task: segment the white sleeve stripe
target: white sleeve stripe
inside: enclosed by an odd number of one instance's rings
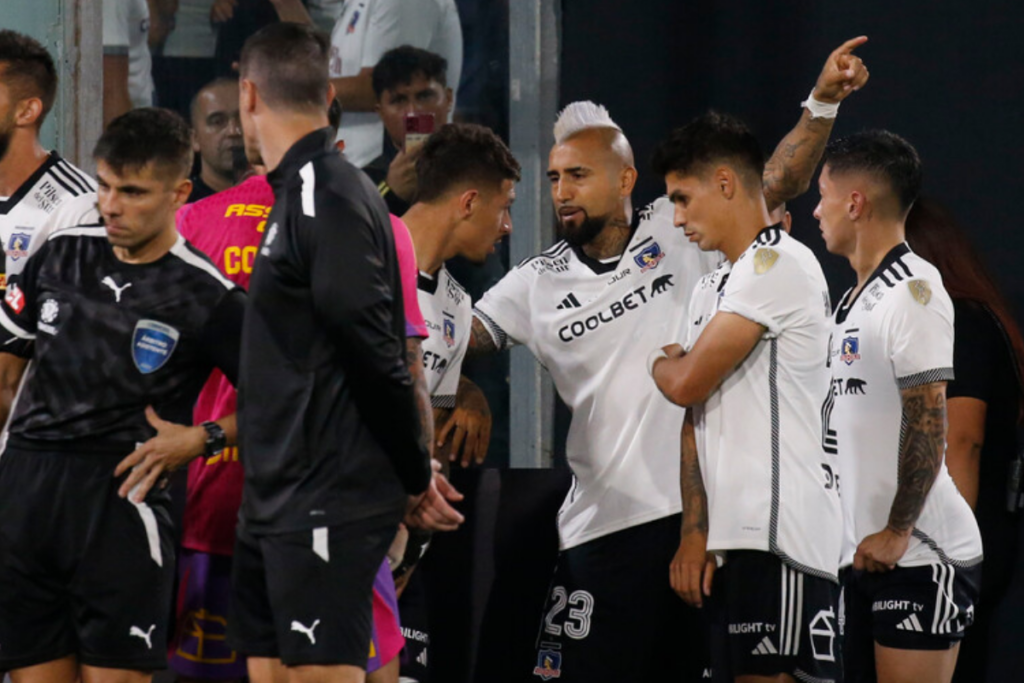
[[[72,237],[76,236],[99,237],[107,238],[105,226],[80,226],[67,228],[56,231],[47,238],[47,241],[51,241],[59,237]]]
[[[187,245],[184,237],[179,235],[178,239],[174,246],[170,250],[173,254],[188,264],[204,271],[212,276],[227,289],[232,289],[236,287],[236,284],[224,276],[214,265],[191,251]]]
[[[307,217],[315,217],[315,205],[314,201],[315,181],[315,171],[312,162],[308,162],[300,169],[299,174],[302,180],[301,197],[303,212]]]
[[[8,316],[4,310],[0,306],[0,324],[9,332],[19,338],[24,339],[31,340],[35,339],[36,336],[24,330],[12,320]]]

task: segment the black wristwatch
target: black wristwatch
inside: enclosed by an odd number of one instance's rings
[[[207,434],[205,443],[204,452],[206,456],[212,456],[224,450],[226,446],[226,435],[224,431],[216,422],[210,421],[206,421],[201,424]]]

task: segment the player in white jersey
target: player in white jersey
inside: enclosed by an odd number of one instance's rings
[[[103,0],[103,118],[105,126],[115,118],[133,108],[153,106],[152,60],[148,42],[150,18],[147,0]]]
[[[630,144],[604,108],[583,101],[569,105],[558,118],[548,171],[562,242],[516,266],[476,304],[470,353],[506,348],[513,343],[525,344],[550,372],[558,392],[573,412],[566,450],[575,481],[559,515],[560,556],[540,631],[533,673],[543,679],[599,681],[700,679],[703,673],[702,633],[695,616],[673,595],[667,570],[680,539],[679,452],[683,411],[665,401],[645,376],[644,357],[635,349],[659,346],[684,338],[686,311],[693,285],[719,261],[689,244],[672,223],[672,205],[661,198],[642,212],[638,227],[632,228],[629,203],[636,176]],[[805,111],[799,124],[788,134],[765,169],[764,190],[770,209],[806,189],[832,125],[812,122]],[[842,87],[864,71],[858,62],[847,75],[825,69],[814,92]],[[685,655],[680,655],[680,643],[687,643]]]
[[[0,33],[0,239],[5,253],[0,274],[0,295],[5,290],[7,277],[21,272],[27,259],[44,243],[50,234],[62,228],[97,222],[95,181],[53,151],[47,152],[39,143],[39,130],[54,101],[57,85],[57,76],[53,61],[43,46],[30,37],[3,29]]]
[[[846,293],[836,309],[830,354],[833,379],[832,392],[823,409],[826,447],[839,454],[847,537],[841,564],[852,567],[845,577],[848,681],[913,681],[947,683],[953,674],[961,638],[971,623],[979,589],[982,550],[980,534],[970,507],[957,491],[944,463],[946,428],[945,382],[953,378],[953,308],[936,269],[911,251],[904,241],[904,222],[921,186],[920,159],[910,143],[887,131],[867,131],[830,144],[819,182],[821,200],[814,213],[829,251],[847,258],[857,274],[857,285]]]
[[[674,131],[655,151],[653,165],[666,182],[677,226],[704,251],[720,250],[727,259],[712,276],[701,281],[691,303],[690,328],[685,348],[675,344],[652,356],[652,377],[670,402],[692,409],[684,422],[681,485],[685,514],[683,541],[697,546],[698,574],[711,559],[725,563],[717,573],[709,566],[703,584],[709,595],[715,675],[723,680],[836,680],[842,677],[837,621],[839,596],[838,563],[842,534],[842,513],[833,475],[838,466],[822,449],[820,406],[828,390],[827,348],[830,310],[827,282],[813,253],[772,222],[760,188],[764,162],[757,140],[745,125],[731,117],[711,112]],[[694,597],[677,580],[686,600],[702,605],[700,580]]]

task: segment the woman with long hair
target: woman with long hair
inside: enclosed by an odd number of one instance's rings
[[[985,682],[987,666],[1005,654],[990,646],[997,633],[991,629],[993,612],[1010,587],[1018,545],[1018,519],[1015,496],[1012,507],[1008,502],[1008,473],[1018,457],[1017,429],[1024,419],[1024,339],[1007,303],[966,234],[943,207],[928,198],[920,198],[906,220],[906,239],[913,251],[936,266],[953,301],[955,314],[954,351],[954,380],[947,384],[948,425],[946,466],[963,496],[975,511],[982,537],[985,557],[983,566],[981,596],[976,609],[975,623],[962,643],[954,682]]]

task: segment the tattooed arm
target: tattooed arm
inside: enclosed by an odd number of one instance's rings
[[[704,596],[710,596],[712,579],[716,566],[715,557],[707,552],[707,537],[709,528],[707,498],[697,453],[691,410],[687,410],[682,427],[681,445],[680,487],[683,504],[682,528],[680,545],[670,566],[670,581],[673,588],[685,602],[695,607],[702,607],[702,590]]]
[[[413,383],[421,429],[421,443],[425,443],[425,450],[433,456],[434,430],[433,412],[424,372],[424,364],[422,350],[422,339],[414,337],[406,338],[406,360]]]
[[[833,126],[834,119],[812,118],[809,111],[805,109],[796,127],[782,139],[767,163],[763,175],[763,187],[767,205],[770,212],[787,201],[795,198],[806,192],[823,153]],[[862,36],[846,42],[830,54],[816,83],[813,93],[815,99],[825,103],[839,103],[852,92],[861,88],[868,81],[869,73],[860,58],[852,54],[853,50],[866,42],[867,38]]]
[[[480,318],[474,315],[472,322],[470,341],[467,353],[467,357],[472,357],[494,352],[499,350],[494,339]]]
[[[859,546],[854,561],[855,568],[871,571],[890,571],[906,551],[912,531],[943,462],[946,432],[946,382],[936,382],[902,390],[904,432],[899,459],[897,491],[892,504],[886,528],[864,539]]]

